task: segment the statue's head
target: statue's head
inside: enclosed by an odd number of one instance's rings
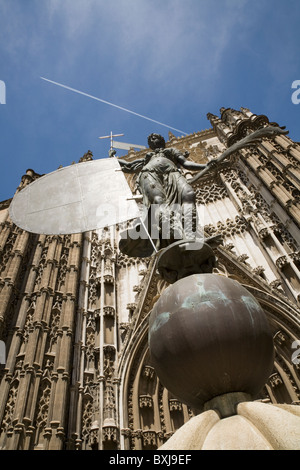
[[[152,133],[152,134],[148,136],[148,144],[150,149],[154,150],[158,148],[165,148],[165,140],[161,135],[154,133]]]

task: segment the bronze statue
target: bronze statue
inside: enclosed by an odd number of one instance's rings
[[[195,238],[196,220],[195,192],[182,173],[180,167],[190,170],[201,170],[214,164],[213,160],[206,165],[193,162],[187,159],[188,153],[184,154],[175,148],[165,148],[165,139],[160,135],[153,133],[148,138],[148,144],[151,150],[144,158],[129,162],[119,159],[118,160],[124,172],[139,172],[137,186],[143,197],[143,205],[149,211],[145,221],[150,234],[156,231],[157,237],[153,237],[158,249],[168,246],[176,240],[188,240]],[[149,246],[149,250],[153,252],[146,235],[141,245]],[[131,246],[131,240],[127,238],[127,243],[123,243],[123,252],[125,249],[124,244]],[[149,256],[147,248],[145,256]]]
[[[174,148],[166,148],[164,139],[161,135],[153,133],[148,138],[148,144],[151,151],[143,158],[130,162],[118,158],[122,171],[130,173],[139,173],[137,180],[137,187],[143,197],[143,203],[147,213],[144,221],[136,223],[136,226],[123,233],[120,243],[120,250],[130,256],[143,257],[150,256],[154,251],[153,247],[155,243],[157,251],[170,245],[179,240],[188,241],[197,239],[197,216],[194,190],[183,174],[181,168],[194,171],[201,170],[189,182],[194,182],[224,159],[238,150],[252,145],[263,137],[272,137],[278,134],[286,134],[282,127],[270,126],[255,131],[226,149],[216,160],[212,160],[205,164],[196,163],[188,160],[188,152],[183,153]],[[164,227],[167,227],[167,237],[164,233]],[[146,225],[148,233],[143,229]],[[138,231],[141,236],[136,236]],[[152,241],[148,239],[150,234]]]

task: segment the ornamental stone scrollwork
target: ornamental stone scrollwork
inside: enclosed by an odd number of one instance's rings
[[[264,115],[253,115],[250,117],[246,117],[240,114],[240,119],[236,121],[233,128],[232,126],[233,132],[229,136],[227,140],[227,146],[230,146],[244,137],[248,134],[249,130],[255,131],[268,124],[271,126],[274,125],[276,126],[276,123],[270,123],[268,118]],[[231,110],[229,111],[226,110],[226,116],[230,115]],[[223,117],[223,111],[222,114]]]
[[[211,224],[205,225],[204,229],[205,233],[209,236],[220,234],[224,236],[224,237],[228,237],[233,236],[237,234],[240,234],[247,230],[248,226],[248,222],[245,218],[240,216],[236,216],[234,220],[228,218],[225,223],[220,221],[215,225]]]
[[[195,185],[196,198],[196,202],[199,204],[205,204],[212,203],[216,201],[221,200],[228,196],[226,189],[223,185],[219,185],[215,183],[211,182],[211,183],[200,187],[199,185]]]

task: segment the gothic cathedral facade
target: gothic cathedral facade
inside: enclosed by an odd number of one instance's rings
[[[158,277],[153,258],[130,258],[118,251],[118,242],[121,225],[75,235],[53,236],[31,234],[15,226],[10,220],[8,210],[11,200],[0,202],[0,339],[6,348],[5,363],[0,365],[0,449],[39,450],[109,450],[154,450],[160,447],[178,428],[201,410],[193,410],[173,396],[160,382],[151,363],[148,347],[148,319],[152,308],[167,284]],[[299,312],[300,296],[300,144],[293,141],[285,134],[263,140],[235,154],[193,185],[203,217],[204,232],[207,236],[221,234],[224,242],[216,250],[218,262],[216,272],[237,280],[253,294],[266,312],[273,334],[275,350],[274,370],[256,400],[273,403],[300,404],[300,316]],[[253,131],[271,124],[267,116],[254,114],[244,107],[239,110],[221,108],[219,117],[208,113],[211,128],[183,137],[176,137],[170,133],[166,146],[189,152],[189,159],[199,163],[204,163],[218,156],[227,147]],[[28,169],[17,191],[41,176]],[[125,158],[130,161],[144,155],[146,149],[136,152],[131,149]],[[132,193],[136,192],[134,175],[127,177]],[[81,160],[86,161],[93,157],[89,151]],[[186,172],[186,179],[192,178],[192,173]]]

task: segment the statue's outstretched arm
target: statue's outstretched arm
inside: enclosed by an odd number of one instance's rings
[[[211,160],[208,164],[204,166],[203,170],[194,176],[189,182],[192,183],[198,180],[202,176],[209,170],[214,167],[220,162],[227,158],[235,152],[239,150],[253,145],[256,143],[260,142],[263,137],[274,137],[281,134],[286,134],[289,132],[283,129],[286,127],[269,126],[257,130],[238,141],[225,150],[217,159]]]
[[[188,170],[195,170],[193,171],[204,169],[206,166],[206,164],[200,164],[189,160],[180,152],[175,150],[176,158],[177,162],[183,167]],[[188,155],[188,152],[185,153]]]
[[[118,161],[120,165],[123,172],[128,173],[133,173],[137,172],[143,167],[145,163],[145,159],[144,158],[135,160],[131,162],[126,161],[118,158]]]

